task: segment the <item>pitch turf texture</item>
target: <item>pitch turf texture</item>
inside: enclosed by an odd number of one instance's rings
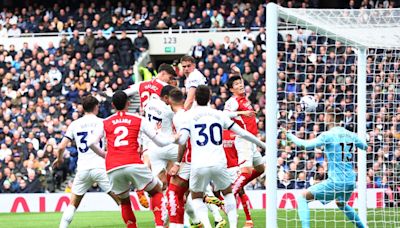
[[[37,227],[44,228],[58,227],[62,214],[60,213],[18,213],[14,214],[8,213],[0,213],[0,227],[8,227],[12,228],[19,227]],[[77,212],[70,226],[71,228],[78,227],[125,227],[120,216],[120,212]],[[344,215],[338,211],[328,210],[325,212],[320,210],[311,210],[311,227],[355,227],[345,219]],[[381,209],[368,212],[369,227],[400,227],[400,217],[398,209]],[[278,210],[278,218],[278,227],[301,227],[295,210]],[[152,212],[135,212],[139,228],[149,228],[154,227]],[[261,228],[265,227],[265,210],[252,210],[252,216],[256,228]],[[243,211],[240,211],[238,227],[242,227],[244,223],[244,216]]]

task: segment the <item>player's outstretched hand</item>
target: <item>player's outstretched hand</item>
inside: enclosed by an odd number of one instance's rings
[[[61,167],[62,163],[63,163],[63,159],[58,159],[58,158],[54,160],[52,164],[52,168],[55,169],[53,168],[57,168]]]
[[[233,73],[240,74],[241,72],[239,68],[234,64],[231,64],[231,70]]]

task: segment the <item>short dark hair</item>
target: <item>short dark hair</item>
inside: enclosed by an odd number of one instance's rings
[[[237,80],[242,80],[241,76],[236,75],[231,77],[228,79],[228,80],[227,84],[226,84],[228,88],[229,89],[233,88],[233,83]]]
[[[112,98],[112,102],[115,108],[119,111],[124,109],[126,104],[128,100],[128,97],[126,93],[120,90],[119,90],[115,92]]]
[[[163,97],[169,95],[170,91],[174,89],[176,87],[169,85],[167,85],[163,87],[161,91],[160,96]]]
[[[181,56],[180,62],[188,61],[192,63],[195,63],[195,60],[192,56],[186,55],[182,57]]]
[[[91,95],[86,95],[88,96],[83,97],[82,101],[82,105],[85,112],[93,112],[95,107],[99,104],[99,103],[98,99]]]
[[[181,90],[175,87],[169,92],[169,99],[174,103],[180,103],[184,100],[184,96]]]
[[[164,63],[163,63],[159,66],[158,71],[159,73],[163,71],[164,71],[169,74],[173,75],[175,77],[177,76],[176,72],[172,66]]]
[[[203,106],[207,105],[208,101],[209,102],[211,94],[210,89],[208,86],[204,85],[201,85],[196,88],[195,97],[197,98],[195,98],[198,105]]]

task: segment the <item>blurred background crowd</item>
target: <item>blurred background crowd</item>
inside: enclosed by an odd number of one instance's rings
[[[57,151],[56,144],[60,141],[69,124],[84,113],[80,101],[83,95],[92,93],[101,100],[100,117],[106,117],[111,114],[111,103],[99,92],[123,90],[136,81],[132,68],[136,59],[151,46],[142,31],[154,29],[177,28],[181,27],[185,29],[245,27],[245,36],[236,38],[225,37],[224,41],[200,40],[194,45],[191,53],[197,62],[197,67],[207,78],[212,91],[212,107],[222,110],[230,94],[225,86],[233,63],[239,67],[245,81],[246,96],[252,103],[257,114],[259,132],[258,137],[264,140],[266,136],[265,123],[268,119],[265,115],[265,83],[266,55],[265,6],[262,2],[232,1],[212,1],[201,4],[191,1],[169,1],[167,5],[159,1],[143,1],[137,4],[127,1],[98,3],[94,1],[85,1],[81,3],[68,5],[57,4],[47,7],[34,4],[24,8],[4,9],[0,14],[0,37],[10,37],[25,33],[50,32],[61,32],[64,36],[58,44],[49,43],[47,47],[24,43],[23,48],[17,51],[13,45],[6,47],[0,44],[0,193],[55,192],[75,170],[78,153],[73,144],[67,148],[63,166],[54,170],[51,166]],[[299,28],[289,33],[279,33],[278,76],[279,124],[290,129],[303,139],[312,139],[325,130],[324,109],[328,106],[340,106],[345,112],[344,126],[354,132],[357,128],[356,66],[357,62],[355,49],[313,33],[309,34]],[[369,51],[367,68],[368,98],[367,126],[369,147],[367,151],[368,188],[397,188],[400,166],[400,151],[399,147],[400,117],[399,94],[400,52],[374,49]],[[285,135],[280,132],[278,140],[278,188],[299,189],[306,188],[327,178],[327,167],[322,150],[304,151],[287,141]],[[303,113],[298,102],[303,95],[314,95],[320,103],[316,113]],[[349,1],[349,8],[394,7],[396,1]],[[318,1],[280,1],[281,5],[288,7],[317,7]],[[247,185],[246,189],[265,189],[263,176]],[[184,77],[179,65],[176,61],[174,66],[179,75],[178,86],[184,91]],[[156,75],[156,67],[151,63],[142,69],[151,77]],[[126,36],[126,30],[139,30],[138,37],[133,40]],[[99,190],[94,186],[93,191]]]

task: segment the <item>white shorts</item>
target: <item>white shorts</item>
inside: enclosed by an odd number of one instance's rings
[[[144,164],[133,164],[131,165],[125,166],[112,171],[107,173],[109,177],[111,184],[112,190],[117,194],[125,193],[125,192],[129,191],[132,185],[135,189],[149,191],[153,189],[158,183],[158,179],[154,178],[149,168]]]
[[[150,146],[148,152],[148,153],[150,160],[152,173],[155,177],[156,176],[162,171],[166,169],[169,161],[175,162],[177,161],[178,149],[178,145],[174,144],[164,147],[158,147],[154,145]]]
[[[111,187],[110,182],[105,169],[97,168],[95,169],[81,170],[76,173],[71,191],[73,194],[78,195],[80,196],[85,194],[90,187],[95,183],[97,183],[100,188],[107,193],[111,191]]]
[[[255,144],[248,141],[238,136],[235,139],[235,148],[237,149],[239,166],[240,168],[247,167],[254,167],[264,163],[261,154],[257,150],[257,148]]]
[[[189,181],[191,170],[191,163],[188,163],[184,162],[186,163],[181,163],[181,165],[177,175],[179,178],[185,180],[185,181]]]
[[[214,185],[214,190],[217,191],[224,190],[229,187],[232,183],[231,184],[231,179],[225,166],[213,166],[209,167],[200,167],[198,168],[192,167],[191,172],[189,184],[190,191],[195,192],[206,192],[208,186],[212,181]]]
[[[238,177],[240,172],[240,168],[237,166],[235,167],[233,167],[227,168],[229,176],[230,176],[231,183],[234,183],[235,181]]]

